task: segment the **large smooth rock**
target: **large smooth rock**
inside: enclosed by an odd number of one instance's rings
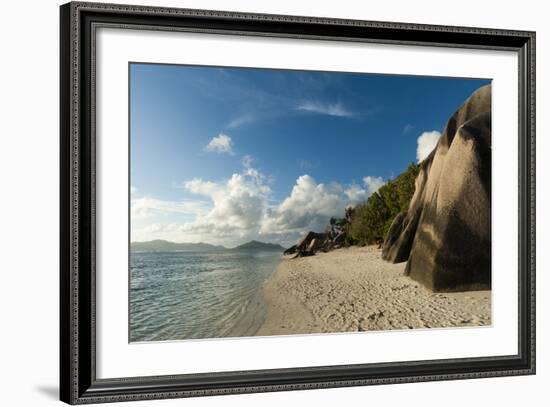
[[[407,212],[397,217],[391,226],[383,246],[383,258],[393,262],[407,261],[406,273],[434,291],[458,291],[490,288],[491,284],[491,88],[490,84],[477,90],[450,119],[434,151],[422,162],[420,173],[416,181],[416,189]]]
[[[318,251],[324,249],[328,243],[332,243],[327,233],[318,233],[310,231],[295,245],[284,251],[285,256],[286,255],[294,254],[298,257],[309,256],[313,255]]]
[[[432,162],[431,156],[435,153],[435,149],[431,155],[423,161],[420,165],[419,173],[415,181],[415,193],[411,199],[408,211],[398,214],[391,225],[382,247],[382,257],[387,260],[393,263],[403,262],[408,260],[424,204],[425,187]]]

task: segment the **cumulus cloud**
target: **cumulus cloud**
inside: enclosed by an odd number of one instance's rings
[[[267,210],[261,225],[260,234],[302,233],[309,230],[319,231],[324,229],[331,217],[342,217],[347,206],[354,205],[367,199],[371,192],[358,185],[343,186],[338,183],[325,184],[316,182],[314,178],[306,174],[298,178],[289,196],[278,205]]]
[[[230,245],[257,237],[261,221],[267,209],[271,193],[268,179],[257,169],[253,167],[253,159],[250,155],[242,158],[243,168],[241,172],[232,174],[228,179],[214,181],[195,178],[184,183],[182,187],[197,198],[179,202],[170,202],[149,198],[141,198],[132,200],[132,221],[138,221],[132,229],[132,240],[147,240],[158,238],[176,241],[196,242],[201,241]],[[169,213],[190,214],[189,218],[183,222],[177,222]],[[145,217],[147,224],[142,223]]]
[[[345,189],[344,192],[349,201],[349,205],[355,205],[355,204],[366,200],[370,194],[369,195],[368,191],[361,187],[357,185],[352,185]]]
[[[384,185],[385,181],[380,177],[367,176],[363,178],[364,185],[368,188],[367,189],[368,196],[372,195],[373,193],[378,191],[378,189]]]
[[[314,178],[307,174],[299,176],[289,195],[277,205],[270,206],[272,192],[266,177],[258,170],[252,166],[253,160],[249,155],[242,158],[243,170],[240,174],[233,174],[229,180],[216,182],[197,178],[186,182],[184,186],[189,192],[206,197],[212,202],[212,209],[197,216],[195,220],[179,227],[182,233],[207,236],[211,239],[264,236],[278,237],[285,240],[294,239],[300,234],[309,230],[323,230],[331,217],[342,217],[347,206],[354,205],[364,201],[385,182],[379,177],[364,177],[364,186],[354,184],[345,186],[338,183],[325,184],[316,182]]]
[[[132,228],[132,239],[137,240],[164,239],[176,241],[221,243],[229,246],[245,240],[258,239],[288,243],[295,241],[300,235],[310,230],[319,231],[323,230],[331,217],[342,217],[346,207],[363,202],[384,183],[383,178],[370,176],[363,179],[364,184],[317,183],[313,177],[307,174],[298,177],[289,195],[284,199],[274,204],[269,178],[254,166],[254,159],[250,156],[245,156],[241,159],[242,170],[223,180],[207,180],[200,178],[191,179],[183,184],[183,189],[197,198],[180,201],[165,201],[148,197],[134,197],[131,202],[132,220],[138,222]],[[179,219],[174,218],[173,214],[178,215]]]
[[[206,151],[211,152],[215,152],[220,154],[225,153],[232,155],[234,154],[233,149],[233,145],[231,137],[221,132],[218,136],[212,138],[208,144],[205,148]]]
[[[325,115],[340,117],[352,117],[355,115],[345,108],[340,102],[331,104],[332,103],[325,103],[317,101],[305,101],[296,107],[296,110],[306,111],[308,112]]]
[[[285,199],[276,207],[271,209],[267,212],[260,229],[260,233],[281,233],[294,231],[301,231],[304,229],[318,230],[326,225],[326,221],[332,216],[338,216],[343,212],[345,203],[343,201],[343,191],[341,187],[337,185],[331,185],[317,184],[313,177],[306,175],[302,175],[297,180],[289,196]]]
[[[440,132],[434,130],[429,132],[424,132],[418,137],[417,142],[417,152],[416,154],[418,162],[423,161],[433,150],[437,144],[441,136]]]
[[[258,226],[267,207],[271,191],[263,174],[251,166],[251,158],[249,157],[245,160],[245,167],[242,173],[232,175],[228,180],[219,182],[207,181],[197,178],[185,183],[185,189],[194,194],[206,197],[212,202],[212,209],[205,213],[199,214],[193,222],[182,225],[182,232],[206,234],[218,237],[229,236],[237,236],[242,237],[257,232]]]

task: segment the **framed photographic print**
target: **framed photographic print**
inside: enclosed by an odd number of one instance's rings
[[[61,6],[61,310],[61,400],[74,404],[530,374],[535,374],[535,33],[517,31],[74,2]]]

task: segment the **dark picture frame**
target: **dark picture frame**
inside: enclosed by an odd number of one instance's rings
[[[305,17],[73,2],[60,7],[60,186],[60,399],[66,403],[77,404],[305,389],[535,374],[535,32]],[[164,30],[253,36],[364,42],[390,44],[512,51],[518,53],[519,67],[519,158],[518,176],[519,182],[518,290],[519,324],[518,353],[513,355],[449,359],[262,370],[103,379],[96,378],[96,365],[95,208],[95,59],[94,38],[96,27],[111,26],[135,30]]]

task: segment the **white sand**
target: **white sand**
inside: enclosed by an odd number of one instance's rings
[[[457,293],[433,293],[403,274],[405,263],[391,264],[381,259],[381,251],[373,246],[361,248],[355,247],[337,250],[327,253],[319,253],[311,257],[292,259],[285,258],[265,285],[264,294],[268,309],[266,319],[256,335],[268,335],[402,329],[438,327],[491,325],[491,291],[476,291]]]

